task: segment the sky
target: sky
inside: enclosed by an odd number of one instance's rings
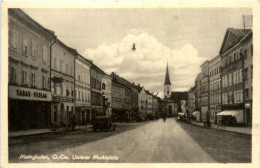
[[[217,56],[221,46],[227,28],[242,28],[242,15],[251,15],[253,11],[249,8],[148,8],[140,8],[116,9],[102,8],[91,9],[87,8],[77,9],[47,9],[27,8],[22,10],[47,29],[53,30],[59,39],[69,46],[77,50],[83,56],[94,61],[94,63],[108,74],[114,72],[119,75],[132,82],[138,83],[146,89],[163,97],[163,92],[166,67],[168,61],[172,91],[188,91],[190,87],[194,86],[195,79],[200,70],[200,66],[204,61],[209,60]],[[133,43],[135,42],[136,50],[132,50]]]

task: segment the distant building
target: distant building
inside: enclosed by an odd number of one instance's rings
[[[170,75],[169,74],[168,65],[167,63],[166,72],[164,86],[164,96],[163,103],[165,107],[162,109],[164,109],[163,114],[169,116],[176,116],[179,112],[183,112],[181,106],[181,100],[183,100],[187,101],[188,99],[188,93],[186,92],[172,92],[171,89]],[[185,109],[186,111],[186,106]]]
[[[94,120],[96,116],[104,115],[103,106],[102,92],[101,87],[102,80],[104,72],[98,67],[93,63],[92,62],[91,69],[91,81],[90,79],[91,85],[91,117],[92,121]]]
[[[201,92],[201,120],[204,121],[208,120],[209,112],[209,61],[205,61],[201,66],[202,78],[200,82]]]
[[[144,87],[140,87],[140,85],[138,85],[138,108],[139,106],[138,114],[138,118],[144,120],[145,120],[147,115],[147,94]]]
[[[216,114],[218,114],[221,110],[221,106],[220,108],[221,102],[221,58],[219,55],[210,60],[209,63],[209,95],[210,99],[209,103],[210,109],[209,107],[210,117],[210,122],[213,123],[218,123],[219,121],[219,116],[218,118]]]
[[[200,72],[197,76],[195,82],[196,87],[195,96],[195,111],[198,111],[199,117],[198,116],[200,122],[201,120],[201,85],[202,73]]]
[[[49,127],[51,122],[51,90],[50,77],[51,72],[50,61],[51,57],[50,52],[50,47],[55,41],[55,36],[53,32],[46,29],[31,18],[20,9],[8,9],[8,30],[9,28],[8,37],[8,75],[9,73],[8,82],[8,117],[9,131],[24,129],[45,128]]]
[[[111,77],[105,74],[104,73],[102,80],[102,92],[103,100],[105,115],[107,116],[111,116],[112,114],[112,82]]]
[[[75,63],[75,110],[76,116],[75,116],[77,124],[84,124],[91,123],[91,95],[90,80],[90,76],[91,62],[86,59],[80,55],[78,55],[76,60]]]
[[[138,116],[138,87],[133,83],[131,86],[132,93],[131,96],[131,101],[132,105],[131,106],[132,110],[130,111],[132,111],[131,115],[132,113],[130,120],[136,120]]]
[[[188,109],[188,116],[190,116],[194,113],[192,112],[195,112],[195,97],[196,87],[195,86],[191,88],[188,92],[188,105],[187,103]]]

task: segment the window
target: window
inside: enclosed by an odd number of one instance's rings
[[[233,54],[234,58],[234,61],[238,60],[237,59],[237,55],[236,50]]]
[[[229,76],[229,86],[233,85],[232,84],[232,73],[230,73]]]
[[[244,72],[245,70],[244,75],[244,80],[248,80],[248,68],[245,68]]]
[[[244,81],[243,80],[242,73],[242,69],[240,69],[239,73],[240,71],[240,82]]]
[[[35,78],[35,73],[31,73],[31,85],[34,86],[35,86],[36,81]]]
[[[23,49],[22,50],[23,54],[26,54],[26,56],[28,52],[28,48],[27,39],[25,37],[23,40]]]
[[[81,100],[80,91],[78,91],[78,100]]]
[[[242,104],[243,102],[243,90],[241,90],[240,93],[241,99]]]
[[[11,67],[11,72],[10,81],[12,82],[16,82],[16,69],[13,67]]]
[[[232,103],[233,96],[231,91],[229,94],[229,104],[233,104]]]
[[[32,54],[31,52],[32,57],[36,57],[36,49],[35,44],[36,46],[35,41],[36,40],[32,40],[32,52],[31,50]]]
[[[47,80],[45,76],[42,76],[42,88],[47,88]]]
[[[43,46],[43,62],[47,62],[48,60],[48,51],[46,46]]]
[[[11,40],[11,47],[15,49],[17,49],[18,35],[17,31],[13,29],[11,37],[12,37]]]
[[[22,70],[22,84],[27,84],[27,71],[26,70]]]
[[[106,86],[105,83],[102,83],[102,90],[106,90]]]
[[[234,57],[235,51],[232,55],[231,53],[231,63],[235,62],[234,61]]]
[[[242,52],[242,48],[240,48],[238,52],[239,52],[238,57],[239,60],[241,57]]]
[[[249,90],[247,89],[244,90],[245,98],[248,99],[249,97]]]
[[[235,83],[240,83],[240,71],[238,71],[236,72],[237,78],[237,82]]]
[[[244,51],[244,58],[246,61],[247,58],[247,53],[248,55],[247,50],[246,48]]]
[[[236,76],[236,72],[233,72],[233,84],[236,84],[236,80],[237,80]]]
[[[236,52],[236,60],[240,59],[240,54],[238,49]]]

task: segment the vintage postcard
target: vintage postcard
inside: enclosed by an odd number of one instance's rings
[[[259,90],[259,2],[109,2],[60,2],[2,2],[1,49],[2,53],[1,64],[1,167],[91,167],[247,167],[259,167]]]

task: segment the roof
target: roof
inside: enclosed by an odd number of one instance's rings
[[[242,38],[252,31],[251,29],[241,29],[227,28],[222,44],[220,49],[219,54],[223,54],[224,52],[228,50],[238,43],[239,43]],[[229,35],[229,33],[230,33],[235,37],[237,38],[232,40],[234,40],[230,46],[225,49],[225,51],[224,50],[225,45]]]
[[[168,64],[167,62],[166,73],[164,85],[171,85],[170,78],[168,70]]]
[[[54,31],[48,29],[44,27],[33,19],[27,14],[22,10],[19,8],[9,8],[8,11],[8,15],[12,15],[16,18],[20,18],[19,19],[23,20],[24,24],[26,24],[29,28],[33,29],[33,27],[34,29],[35,27],[38,32],[40,31],[45,33],[44,34],[48,36],[48,37],[52,37],[56,38]]]
[[[176,101],[184,100],[188,100],[188,92],[186,91],[182,92],[171,92],[171,94],[170,99]]]

